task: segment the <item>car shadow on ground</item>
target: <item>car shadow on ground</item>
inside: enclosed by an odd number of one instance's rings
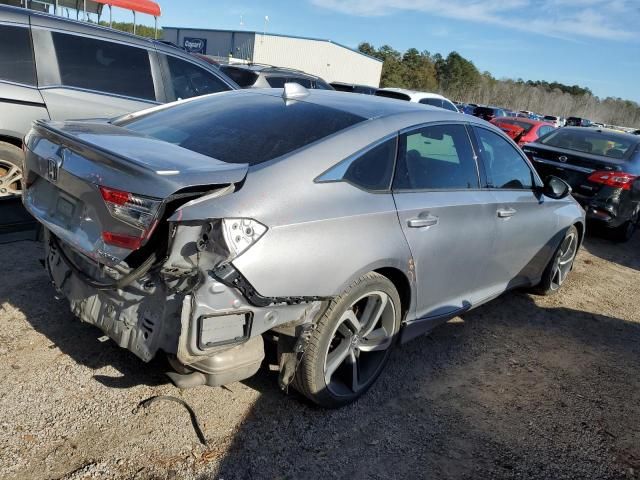
[[[211,478],[571,478],[621,478],[631,469],[640,467],[639,416],[637,370],[640,366],[640,324],[567,308],[539,308],[527,293],[510,293],[439,328],[432,333],[398,348],[375,386],[358,403],[332,412],[314,407],[294,391],[285,396],[277,387],[277,373],[266,369],[244,383],[262,394],[246,417],[216,471],[200,476],[200,480]]]
[[[104,335],[98,328],[81,322],[72,314],[66,301],[55,299],[57,294],[49,280],[40,262],[43,255],[41,244],[36,242],[21,242],[2,246],[5,253],[3,265],[5,278],[0,285],[0,306],[6,303],[23,314],[34,330],[44,335],[51,343],[50,348],[57,348],[76,362],[93,370],[97,370],[109,366],[117,370],[119,376],[93,375],[96,380],[108,387],[117,388],[128,388],[138,385],[152,386],[170,383],[169,379],[165,376],[166,366],[165,360],[159,357],[147,364],[130,352],[119,347],[111,339],[102,343],[98,340]]]
[[[622,266],[640,271],[640,232],[639,230],[629,242],[620,244],[607,239],[601,231],[595,230],[589,232],[583,246],[588,252],[601,259],[616,263]]]

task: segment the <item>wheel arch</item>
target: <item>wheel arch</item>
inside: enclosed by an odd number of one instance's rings
[[[5,135],[0,134],[0,142],[2,142],[10,144],[15,146],[18,148],[22,148],[23,144],[22,139],[11,136]]]
[[[384,267],[373,270],[373,271],[389,279],[394,285],[400,297],[402,310],[401,317],[403,322],[411,308],[412,302],[412,288],[408,276],[401,270],[394,267]]]

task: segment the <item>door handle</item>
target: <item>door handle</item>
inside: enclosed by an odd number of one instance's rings
[[[420,228],[434,226],[439,222],[438,216],[428,215],[424,217],[419,217],[408,220],[408,224],[409,228]]]
[[[507,208],[505,209],[498,209],[497,212],[499,218],[508,218],[514,216],[517,212],[518,211],[512,208]]]

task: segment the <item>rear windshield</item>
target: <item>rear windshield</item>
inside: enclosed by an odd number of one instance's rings
[[[474,114],[478,114],[493,115],[497,113],[500,113],[496,109],[488,107],[476,107],[474,111]]]
[[[245,163],[255,165],[287,154],[365,120],[365,118],[347,112],[302,101],[291,101],[287,104],[280,96],[243,92],[209,96],[183,103],[130,120],[115,122],[120,126],[182,147],[228,163]]]
[[[243,88],[247,88],[253,85],[256,81],[258,77],[258,74],[249,70],[241,68],[226,66],[221,66],[220,69],[228,76],[238,85]]]
[[[532,129],[534,125],[530,123],[520,121],[513,119],[506,119],[500,118],[498,123],[513,125],[523,129],[525,133],[527,133]]]
[[[401,100],[410,101],[411,97],[410,96],[403,93],[391,91],[378,90],[375,94],[377,96],[396,99]]]
[[[618,136],[614,135],[609,135],[587,129],[581,130],[572,130],[560,129],[543,138],[540,142],[545,145],[586,153],[604,156],[611,158],[621,159],[626,158],[627,154],[636,144],[632,139],[622,139]]]

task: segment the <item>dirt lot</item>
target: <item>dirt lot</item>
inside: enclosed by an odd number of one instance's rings
[[[356,405],[330,413],[310,406],[294,393],[286,396],[277,389],[274,369],[264,368],[255,378],[223,388],[179,391],[165,380],[162,360],[147,365],[110,342],[99,342],[100,331],[73,319],[64,302],[57,302],[38,259],[42,257],[40,245],[28,241],[0,246],[3,270],[0,291],[0,479],[60,478],[416,478],[640,478],[640,235],[624,247],[589,237],[570,280],[559,295],[546,299],[513,292],[396,350],[385,372],[371,392]],[[159,393],[181,397],[193,407],[203,427],[208,446],[200,445],[185,410],[175,403],[157,403],[144,410],[134,410],[139,401]]]

